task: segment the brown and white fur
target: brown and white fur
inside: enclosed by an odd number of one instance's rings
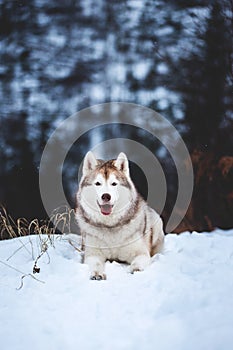
[[[97,160],[92,152],[88,152],[84,159],[83,170],[82,176],[76,198],[77,202],[76,213],[76,219],[85,243],[84,263],[88,264],[91,275],[91,279],[101,280],[106,278],[104,271],[106,260],[130,263],[130,272],[143,271],[150,263],[151,257],[156,253],[161,251],[163,245],[164,235],[162,221],[159,215],[151,208],[147,204],[137,192],[133,183],[130,177],[129,170],[128,159],[124,153],[120,153],[116,160],[111,160],[107,161]]]

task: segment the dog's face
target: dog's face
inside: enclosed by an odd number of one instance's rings
[[[133,185],[129,175],[128,159],[124,153],[120,153],[116,160],[112,160],[105,162],[96,159],[92,152],[88,152],[84,160],[83,169],[83,173],[80,185],[80,190],[82,201],[88,211],[105,216],[111,216],[111,214],[116,214],[126,209],[132,199],[132,193]]]
[[[103,215],[110,215],[114,206],[116,202],[119,198],[119,181],[114,173],[110,174],[109,178],[104,178],[103,174],[99,173],[94,180],[94,185],[97,197],[97,202],[99,206],[100,210]]]

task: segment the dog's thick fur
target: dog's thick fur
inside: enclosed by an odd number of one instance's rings
[[[147,204],[137,192],[133,183],[130,177],[127,157],[124,153],[120,153],[117,159],[108,161],[97,160],[92,152],[88,152],[84,160],[83,168],[83,172],[76,198],[77,203],[76,210],[76,218],[85,243],[85,247],[84,262],[89,265],[91,275],[91,279],[105,279],[104,267],[107,260],[113,261],[114,260],[129,263],[131,272],[140,271],[150,264],[150,257],[156,253],[161,251],[164,239],[164,233],[160,216],[151,208]]]

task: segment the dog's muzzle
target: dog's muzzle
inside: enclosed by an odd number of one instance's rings
[[[100,204],[98,203],[99,206],[102,214],[105,215],[110,215],[112,211],[113,205],[105,203],[106,204]]]

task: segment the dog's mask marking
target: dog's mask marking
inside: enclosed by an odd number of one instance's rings
[[[129,173],[129,166],[127,156],[123,153],[119,154],[116,160],[102,161],[104,160],[97,160],[92,152],[88,152],[84,160],[83,167],[83,176],[80,184],[81,188],[86,187],[91,187],[96,194],[97,198],[97,207],[100,211],[102,215],[109,215],[112,213],[115,204],[119,198],[119,190],[121,190],[121,194],[123,188],[132,189],[132,186]],[[106,201],[102,196],[107,194],[110,199]],[[90,191],[88,196],[92,196]],[[119,185],[121,188],[118,188]]]
[[[119,197],[118,190],[117,188],[118,182],[115,175],[113,173],[108,175],[107,179],[102,172],[98,172],[98,173],[93,182],[93,185],[97,195],[97,202],[101,212],[104,215],[110,215],[112,212],[114,206]]]

